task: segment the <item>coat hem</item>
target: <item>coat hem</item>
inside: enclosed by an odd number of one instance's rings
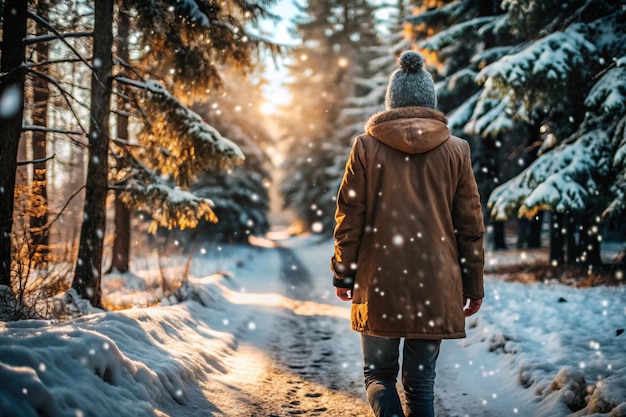
[[[368,329],[359,329],[352,326],[353,330],[370,336],[374,336],[392,338],[421,339],[430,340],[453,339],[457,339],[466,338],[466,334],[465,331],[452,333],[444,333],[440,334],[434,333],[424,333],[402,332],[393,332],[379,331]]]

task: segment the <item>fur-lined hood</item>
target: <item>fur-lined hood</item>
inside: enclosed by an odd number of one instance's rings
[[[439,146],[450,138],[450,132],[447,126],[447,120],[444,114],[437,110],[424,107],[401,107],[380,112],[372,116],[365,125],[365,132],[390,147],[411,154],[418,154],[427,152]]]

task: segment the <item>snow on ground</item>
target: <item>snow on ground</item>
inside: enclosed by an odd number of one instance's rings
[[[201,248],[191,264],[191,277],[178,293],[185,301],[166,300],[157,306],[97,313],[63,322],[38,320],[0,324],[0,417],[43,416],[265,416],[371,416],[363,392],[358,334],[348,329],[349,306],[334,297],[328,265],[333,243],[302,235],[278,242],[279,248],[262,239],[253,247],[231,246]],[[450,417],[481,416],[576,417],[584,415],[626,417],[626,299],[623,286],[577,289],[550,282],[527,284],[506,282],[496,275],[487,275],[485,300],[480,313],[468,319],[468,338],[443,342],[436,378],[437,415]],[[134,275],[107,278],[105,293],[123,303],[147,304],[151,286],[147,277],[157,275],[154,260],[134,263]],[[511,262],[512,258],[501,252],[489,254],[487,262]]]

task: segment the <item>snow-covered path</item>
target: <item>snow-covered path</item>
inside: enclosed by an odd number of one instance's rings
[[[333,417],[372,417],[364,393],[359,335],[349,328],[349,305],[334,297],[328,265],[333,243],[308,236],[296,236],[280,242],[278,248],[266,239],[255,242],[256,246],[206,246],[194,254],[190,278],[176,299],[148,307],[90,314],[67,321],[41,320],[0,323],[0,417],[233,417],[310,416]],[[512,416],[535,417],[626,417],[626,307],[625,286],[576,289],[549,281],[531,284],[509,282],[490,274],[486,281],[486,295],[482,310],[467,321],[467,339],[443,341],[435,386],[437,417],[493,417]],[[109,297],[138,303],[154,294],[151,278],[160,278],[156,260],[146,259],[144,268],[136,262],[136,275],[107,277],[105,292]],[[171,265],[183,268],[187,260],[170,258]],[[489,254],[490,261],[504,261],[504,253]]]
[[[291,308],[284,308],[279,305],[268,306],[273,296],[266,292],[250,293],[250,288],[244,289],[251,297],[238,300],[244,304],[248,315],[240,317],[240,323],[232,323],[237,329],[231,352],[224,362],[228,371],[215,376],[201,384],[206,397],[214,399],[212,416],[246,416],[269,417],[300,415],[313,416],[367,416],[371,414],[364,395],[360,375],[353,370],[360,354],[357,335],[349,330],[347,322],[348,307],[334,307],[318,302],[328,296],[328,291],[317,288],[310,271],[293,250],[285,247],[278,247],[263,255],[267,267],[280,264],[274,271],[274,284],[265,281],[266,286],[290,300]]]
[[[264,254],[263,259],[279,258],[274,265],[275,271],[280,271],[278,282],[250,282],[261,294],[270,290],[304,303],[300,308],[280,310],[273,308],[265,314],[259,310],[245,320],[241,328],[254,319],[254,331],[237,332],[237,348],[228,360],[229,372],[212,380],[206,391],[215,391],[215,384],[232,389],[210,397],[219,399],[218,409],[229,411],[223,415],[268,417],[296,415],[325,416],[373,416],[365,397],[361,371],[362,367],[359,336],[349,328],[349,304],[336,299],[330,285],[330,273],[327,269],[328,245],[294,240],[289,247],[279,247],[270,250],[275,255]],[[522,411],[510,402],[511,395],[502,390],[520,391],[516,375],[511,371],[498,369],[498,363],[488,363],[482,351],[470,348],[468,341],[444,341],[438,367],[436,386],[436,407],[438,416],[457,417],[471,416],[500,417],[504,415],[534,416],[534,410],[526,406]],[[257,332],[264,329],[269,331],[262,336]],[[249,276],[244,270],[241,276]]]

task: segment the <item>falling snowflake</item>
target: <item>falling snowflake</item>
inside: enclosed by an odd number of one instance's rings
[[[17,85],[13,85],[6,88],[5,91],[0,99],[0,117],[4,118],[8,118],[13,116],[19,111],[22,100],[22,93]]]
[[[311,230],[315,233],[321,233],[323,230],[323,224],[320,222],[314,222],[311,226]]]

